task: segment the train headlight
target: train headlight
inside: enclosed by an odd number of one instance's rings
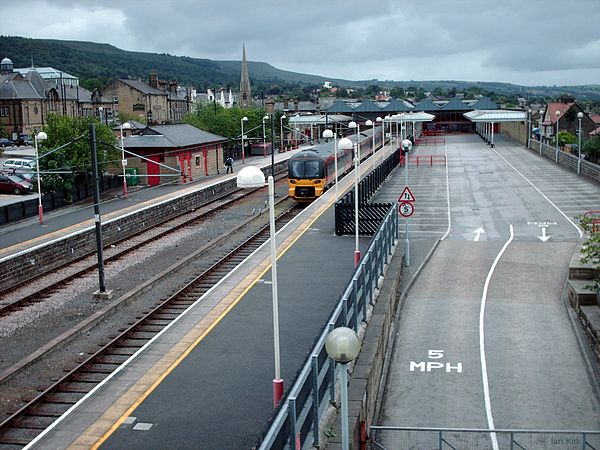
[[[296,180],[290,179],[289,178],[289,182],[292,184],[296,184]]]
[[[321,182],[321,180],[315,180],[314,183],[316,184],[320,184]]]

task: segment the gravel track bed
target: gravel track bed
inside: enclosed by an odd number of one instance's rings
[[[105,267],[106,287],[113,290],[114,298],[118,298],[210,242],[255,216],[255,220],[214,249],[205,252],[201,258],[196,258],[159,282],[149,291],[136,297],[87,332],[78,336],[65,346],[57,349],[41,361],[35,363],[10,379],[0,384],[0,417],[19,408],[23,400],[35,396],[37,389],[64,375],[64,369],[73,367],[90,352],[96,351],[99,345],[105,343],[130,321],[155,305],[158,300],[165,299],[215,262],[224,249],[232,249],[261,226],[268,224],[268,213],[265,209],[266,193],[260,192],[249,196],[231,207],[224,208],[193,227],[183,228],[153,242]],[[92,297],[98,286],[97,270],[81,279],[77,279],[45,301],[22,311],[0,319],[0,371],[8,368],[102,308],[107,304]],[[280,197],[285,195],[287,187],[281,181],[275,188]],[[49,273],[49,279],[57,276]]]

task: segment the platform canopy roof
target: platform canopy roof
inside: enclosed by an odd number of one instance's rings
[[[496,110],[475,110],[463,114],[464,116],[473,122],[495,123],[504,122],[527,121],[527,111],[507,110],[498,109]]]
[[[390,116],[386,116],[385,120],[388,122],[390,121],[395,122],[429,122],[435,120],[435,115],[424,112],[409,112],[411,113],[397,114]]]
[[[307,115],[293,115],[288,117],[288,121],[290,124],[301,125],[324,125],[328,123],[339,122],[348,122],[352,120],[351,116],[347,116],[342,114],[328,114],[328,116],[321,114],[309,114]]]

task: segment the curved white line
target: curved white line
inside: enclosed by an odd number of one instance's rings
[[[448,227],[446,232],[442,237],[440,240],[444,240],[449,234],[451,229],[451,210],[450,206],[449,187],[448,161],[447,147],[445,144],[444,146],[446,162],[446,190],[447,200],[448,222]]]
[[[501,249],[494,260],[485,281],[481,300],[479,322],[479,332],[480,354],[482,377],[483,386],[488,427],[491,431],[495,429],[492,413],[488,379],[486,358],[485,351],[485,346],[484,323],[486,299],[490,281],[497,264],[504,252],[512,241],[514,237],[514,232],[512,224],[510,226],[510,236]],[[499,450],[496,434],[493,432],[490,434],[493,446],[493,450]]]
[[[554,203],[539,189],[525,176],[508,161],[493,148],[491,149],[512,168],[516,172],[524,179],[541,195],[570,223],[575,227],[579,234],[579,237],[582,238],[583,234],[582,230]]]

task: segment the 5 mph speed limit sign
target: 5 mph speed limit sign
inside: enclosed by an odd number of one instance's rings
[[[412,203],[406,202],[404,202],[400,204],[399,210],[399,214],[404,217],[410,217],[414,212],[414,208]]]

